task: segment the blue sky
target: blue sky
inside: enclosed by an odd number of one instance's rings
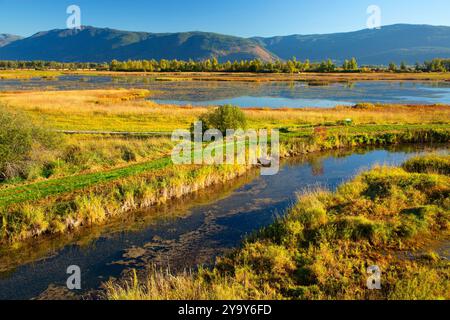
[[[450,0],[342,0],[338,1],[326,0],[154,0],[6,0],[0,0],[0,33],[9,33],[28,36],[40,31],[65,27],[67,17],[66,8],[73,3],[81,7],[82,15],[82,24],[100,27],[107,27],[125,30],[157,32],[208,31],[247,37],[254,36],[266,36],[296,34],[326,33],[351,31],[365,28],[367,17],[366,10],[369,5],[378,5],[382,11],[382,24],[407,23],[442,25],[450,25]]]

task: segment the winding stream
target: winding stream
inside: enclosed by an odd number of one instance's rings
[[[14,250],[0,252],[0,299],[28,299],[40,296],[60,295],[67,279],[66,268],[72,264],[81,267],[83,290],[77,294],[84,294],[99,288],[100,284],[112,277],[118,277],[129,268],[143,268],[151,264],[178,270],[194,267],[199,264],[211,264],[215,257],[240,244],[245,235],[271,223],[276,216],[282,214],[296,200],[296,192],[318,187],[333,189],[359,172],[376,164],[397,165],[416,154],[434,151],[449,152],[445,147],[403,146],[389,149],[359,149],[351,151],[336,151],[328,153],[311,155],[284,161],[280,173],[274,176],[261,177],[255,170],[239,179],[158,208],[135,213],[100,228],[84,230],[79,233],[51,239],[44,239]]]

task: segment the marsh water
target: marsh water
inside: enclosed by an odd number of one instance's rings
[[[120,88],[141,88],[151,90],[153,94],[150,99],[159,103],[178,105],[204,106],[230,104],[246,107],[293,108],[315,107],[323,108],[341,105],[353,105],[360,102],[385,103],[435,104],[439,103],[450,104],[450,82],[385,81],[366,81],[343,83],[332,83],[319,85],[309,82],[267,82],[257,83],[253,82],[201,81],[160,81],[156,78],[135,76],[79,76],[69,75],[47,79],[11,80],[0,80],[0,91],[35,90],[72,90]]]
[[[133,213],[102,227],[82,230],[78,233],[61,237],[40,240],[19,248],[0,252],[0,299],[27,299],[39,297],[58,298],[66,294],[65,285],[68,276],[66,272],[68,266],[76,265],[81,268],[83,289],[76,294],[81,295],[98,288],[103,281],[122,276],[131,268],[141,270],[150,265],[169,267],[175,271],[195,267],[200,264],[211,265],[217,256],[239,245],[245,236],[273,222],[276,217],[282,215],[295,201],[297,192],[320,187],[332,190],[361,171],[377,164],[397,165],[414,155],[430,152],[449,152],[445,147],[417,146],[403,146],[387,149],[360,149],[349,151],[338,151],[295,158],[283,162],[279,175],[262,177],[256,169],[244,176],[224,185],[220,185],[160,207]]]

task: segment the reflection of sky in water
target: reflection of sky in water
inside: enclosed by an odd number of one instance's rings
[[[210,105],[233,104],[243,107],[266,107],[279,108],[286,107],[290,108],[317,107],[321,108],[342,105],[353,105],[359,102],[386,103],[400,103],[404,102],[414,104],[434,104],[439,103],[450,104],[450,88],[447,84],[404,82],[358,82],[351,84],[334,84],[326,86],[309,86],[303,83],[287,84],[263,84],[258,90],[252,89],[247,95],[222,99],[208,100],[206,95],[200,94],[198,98],[185,94],[177,94],[176,91],[161,95],[155,102],[179,105]],[[443,86],[437,88],[434,86]]]
[[[90,89],[107,88],[142,88],[150,90],[154,93],[151,99],[159,102],[180,105],[217,105],[229,103],[245,107],[267,107],[280,108],[285,107],[296,108],[312,106],[317,107],[329,107],[366,102],[395,103],[450,104],[450,82],[395,82],[381,81],[342,83],[336,83],[322,86],[310,85],[304,82],[266,82],[262,83],[242,82],[210,81],[157,81],[150,77],[112,77],[64,76],[56,80],[49,79],[41,80],[37,79],[25,80],[0,80],[0,91],[15,90],[33,90],[37,89],[50,90]]]
[[[430,87],[424,89],[428,90],[431,93],[433,93],[434,98],[436,101],[436,103],[446,104],[450,104],[450,89],[449,87],[439,88],[428,88]],[[403,96],[398,98],[413,103],[429,103],[430,99],[429,97],[411,96]]]
[[[282,108],[316,107],[325,108],[330,108],[336,106],[337,104],[342,105],[353,105],[353,103],[345,102],[337,102],[332,100],[318,99],[295,99],[271,97],[258,97],[244,96],[242,97],[238,97],[220,100],[204,101],[187,101],[173,100],[151,99],[154,101],[161,104],[187,105],[198,106],[231,104],[246,108],[247,107],[259,107]]]
[[[112,276],[117,277],[128,266],[121,264],[111,264],[118,261],[129,263],[128,267],[139,268],[155,263],[167,266],[177,264],[181,267],[193,267],[197,261],[209,261],[226,249],[239,245],[245,235],[271,223],[275,216],[282,213],[293,204],[296,198],[296,192],[320,186],[333,189],[359,172],[376,164],[398,164],[422,150],[423,147],[402,148],[395,151],[376,150],[356,152],[352,155],[337,152],[336,156],[316,155],[303,159],[292,159],[283,166],[279,174],[274,176],[258,177],[242,186],[236,186],[232,192],[223,198],[215,193],[211,194],[208,203],[189,207],[189,202],[194,195],[183,201],[184,208],[189,214],[182,218],[159,222],[145,226],[135,231],[127,231],[122,221],[116,232],[101,235],[89,245],[82,246],[74,244],[54,252],[54,255],[36,262],[21,266],[9,272],[0,275],[0,299],[13,298],[31,298],[46,290],[49,284],[64,285],[67,278],[65,271],[68,265],[78,265],[82,269],[83,289],[97,288],[100,283]],[[124,254],[137,248],[144,253],[135,259],[124,258]]]

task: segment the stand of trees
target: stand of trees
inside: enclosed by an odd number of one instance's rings
[[[422,70],[420,71],[431,72],[450,72],[450,59],[433,59],[433,60],[425,62],[424,65],[420,66],[419,64],[418,68]]]
[[[136,60],[120,61],[114,60],[109,63],[66,63],[46,61],[0,61],[0,70],[24,69],[45,70],[102,70],[126,72],[246,72],[269,73],[287,73],[310,72],[331,72],[336,71],[340,68],[330,59],[322,62],[311,63],[308,59],[302,62],[294,58],[286,61],[264,62],[257,59],[253,60],[229,61],[221,63],[215,58],[199,61],[165,60]],[[346,65],[345,70],[357,70],[356,58],[351,60],[355,62],[350,66]]]
[[[356,57],[344,61],[343,66],[338,66],[330,59],[320,62],[298,61],[295,57],[286,61],[264,62],[257,59],[253,60],[229,61],[221,63],[215,58],[199,61],[165,60],[136,60],[120,61],[114,60],[109,63],[67,63],[47,61],[0,61],[0,70],[23,69],[48,70],[89,70],[108,71],[131,72],[242,72],[277,73],[320,72],[324,73],[331,72],[381,72],[385,71],[396,72],[450,72],[450,59],[435,59],[427,61],[422,64],[418,63],[414,66],[408,66],[405,62],[398,66],[394,63],[390,63],[388,67],[373,66],[359,67]]]
[[[85,63],[79,62],[69,63],[50,61],[0,61],[0,70],[11,70],[18,69],[27,70],[31,69],[36,70],[92,70],[109,70],[109,63]]]
[[[160,72],[247,72],[270,73],[293,73],[324,70],[333,70],[337,68],[331,60],[320,63],[311,63],[308,59],[303,62],[298,61],[294,58],[286,61],[264,62],[257,59],[253,60],[229,61],[221,63],[215,58],[199,61],[195,61],[191,60],[187,61],[175,60],[148,60],[126,61],[121,62],[114,59],[110,65],[110,71],[137,71]]]

